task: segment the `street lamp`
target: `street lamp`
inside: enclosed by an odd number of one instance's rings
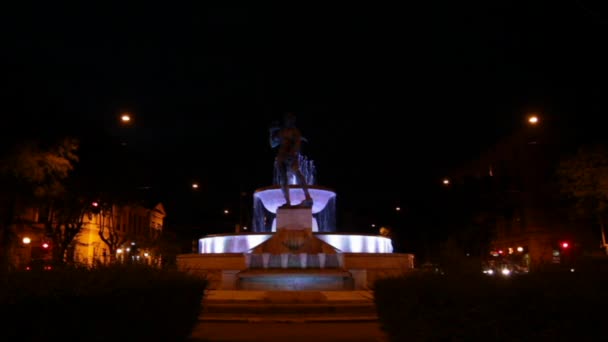
[[[450,184],[450,180],[448,178],[444,178],[442,181],[442,182],[444,185],[448,185]]]
[[[530,115],[527,120],[529,124],[534,125],[536,125],[539,121],[539,119],[537,115]]]
[[[23,244],[27,245],[31,243],[31,239],[28,237],[24,237],[22,240]]]
[[[192,186],[193,189],[198,189],[199,187],[198,183],[193,183]]]
[[[128,113],[123,113],[120,118],[121,122],[126,124],[131,122],[132,118],[130,114]]]

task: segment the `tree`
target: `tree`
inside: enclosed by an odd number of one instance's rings
[[[154,241],[149,245],[150,251],[154,254],[154,259],[153,264],[157,264],[159,260],[160,266],[167,268],[172,268],[176,267],[176,261],[177,255],[181,253],[181,249],[179,243],[178,244],[176,233],[164,230],[160,234],[155,236]]]
[[[608,245],[605,240],[605,222],[608,211],[608,149],[604,145],[582,146],[574,155],[564,158],[560,163],[557,171],[559,178],[561,191],[570,199],[577,214],[596,220],[600,227],[602,236],[602,245],[608,255]]]
[[[69,193],[64,193],[60,198],[51,200],[48,217],[45,223],[45,229],[46,233],[51,239],[53,243],[52,248],[53,261],[58,264],[62,264],[68,262],[73,262],[73,255],[67,253],[76,237],[82,231],[85,216],[90,212],[89,203],[85,198]]]
[[[101,203],[97,202],[97,206],[99,206],[98,214],[99,222],[99,229],[98,233],[101,240],[107,245],[109,252],[110,262],[116,262],[116,257],[117,249],[124,244],[127,240],[126,234],[120,232],[120,215],[119,210],[115,204],[107,202],[103,202]]]
[[[7,269],[10,264],[9,259],[9,250],[14,240],[14,233],[11,229],[20,210],[24,205],[32,204],[46,198],[59,197],[64,191],[63,182],[74,168],[74,163],[78,161],[78,157],[76,153],[78,149],[78,140],[71,138],[66,138],[60,141],[44,147],[40,142],[27,141],[16,146],[0,157],[0,265],[1,269]]]

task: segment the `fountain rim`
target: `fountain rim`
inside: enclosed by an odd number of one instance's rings
[[[391,238],[378,234],[363,233],[335,232],[313,232],[313,235],[344,235],[361,236],[384,237],[389,239]],[[236,236],[255,235],[272,235],[276,232],[264,232],[262,233],[223,233],[206,235],[198,239],[210,237]]]
[[[260,192],[262,192],[270,190],[280,190],[282,186],[278,185],[270,185],[272,186],[268,186],[256,189],[254,192],[254,195]],[[315,185],[309,185],[308,188],[309,189],[326,191],[334,193],[334,195],[336,194],[334,189],[327,187]],[[299,185],[289,185],[288,187],[291,189],[300,189],[303,187]]]

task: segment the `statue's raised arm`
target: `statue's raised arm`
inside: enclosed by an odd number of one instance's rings
[[[279,134],[281,129],[279,123],[275,121],[270,125],[269,130],[269,141],[271,148],[275,148],[279,146],[281,142]]]

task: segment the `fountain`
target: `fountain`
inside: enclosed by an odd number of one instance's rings
[[[313,216],[312,221],[312,232],[335,232],[335,192],[331,189],[316,185],[316,168],[313,161],[308,159],[300,153],[299,158],[299,164],[303,175],[308,185],[309,193],[313,199],[312,212]],[[268,187],[257,189],[254,194],[254,207],[253,232],[276,232],[276,218],[277,208],[285,203],[285,199],[280,186],[280,178],[277,164],[275,161],[274,170],[273,185]],[[290,196],[294,203],[299,203],[305,200],[304,193],[297,183],[296,177],[292,175],[288,180]]]
[[[316,185],[316,167],[312,161],[299,153],[299,166],[312,201],[311,205],[282,206],[286,201],[281,188],[277,164],[275,160],[273,185],[255,190],[253,198],[253,233],[220,234],[202,237],[198,242],[198,253],[178,255],[178,269],[205,276],[210,282],[210,289],[251,290],[352,290],[369,289],[378,278],[398,275],[413,269],[413,255],[393,252],[392,244],[389,238],[377,235],[338,233],[336,229],[335,207],[336,193],[331,189]],[[292,175],[286,183],[292,203],[304,203],[304,188]]]

